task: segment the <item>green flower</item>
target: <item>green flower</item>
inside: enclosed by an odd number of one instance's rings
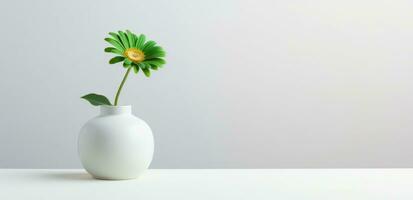
[[[105,52],[114,53],[119,55],[110,59],[109,63],[112,64],[118,63],[123,61],[123,66],[126,68],[132,68],[136,74],[141,70],[144,72],[145,76],[149,77],[151,73],[150,70],[157,70],[163,66],[166,63],[164,59],[165,55],[165,51],[153,41],[146,41],[145,35],[141,34],[138,36],[126,29],[126,32],[118,31],[118,33],[109,32],[110,38],[105,38],[105,40],[113,46],[105,48]]]
[[[117,106],[120,94],[123,87],[131,70],[133,69],[135,73],[138,73],[141,69],[148,78],[152,72],[149,70],[156,70],[162,67],[165,63],[164,56],[165,58],[165,51],[153,41],[145,41],[146,39],[145,35],[141,34],[139,36],[127,30],[126,32],[118,31],[118,33],[108,33],[112,38],[105,38],[105,40],[114,46],[105,48],[105,52],[114,53],[119,55],[111,59],[110,59],[109,63],[112,64],[123,62],[123,66],[127,69],[123,78],[120,84],[116,93],[113,106]],[[103,95],[92,93],[80,97],[88,101],[94,106],[105,105],[112,105],[108,98]]]

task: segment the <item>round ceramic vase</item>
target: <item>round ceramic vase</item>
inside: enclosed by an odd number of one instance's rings
[[[131,113],[131,106],[100,106],[100,114],[87,122],[81,129],[78,140],[78,151],[81,162],[84,168],[94,177],[98,179],[120,180],[125,179],[132,179],[136,178],[144,172],[148,167],[152,160],[154,149],[154,145],[152,132],[149,126],[142,120],[138,118]]]

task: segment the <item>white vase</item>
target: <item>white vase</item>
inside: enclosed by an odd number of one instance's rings
[[[84,168],[94,177],[100,179],[109,179],[113,180],[130,179],[136,178],[144,172],[148,167],[152,160],[154,148],[153,136],[150,127],[142,120],[131,114],[131,106],[100,106],[100,115],[88,121],[82,128],[79,135],[78,144],[78,151],[81,162]]]

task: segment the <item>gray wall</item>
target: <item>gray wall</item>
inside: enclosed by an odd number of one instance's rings
[[[148,122],[155,133],[156,151],[152,168],[288,168],[315,167],[413,167],[413,27],[412,2],[401,0],[388,1],[358,0],[297,0],[289,1],[259,0],[149,1],[103,1],[3,0],[0,9],[0,104],[0,168],[79,168],[80,164],[77,158],[76,145],[78,130],[85,121],[97,114],[98,110],[78,97],[90,92],[103,93],[112,98],[124,73],[122,66],[106,64],[111,56],[102,50],[107,46],[103,40],[107,32],[127,28],[136,32],[143,32],[163,46],[168,52],[168,65],[148,79],[141,75],[129,77],[120,100],[122,104],[132,104],[134,113]]]

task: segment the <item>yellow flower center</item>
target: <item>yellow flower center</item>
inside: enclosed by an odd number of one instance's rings
[[[144,53],[140,50],[135,48],[130,48],[125,50],[124,54],[127,58],[136,63],[142,62],[145,58],[145,57]]]

